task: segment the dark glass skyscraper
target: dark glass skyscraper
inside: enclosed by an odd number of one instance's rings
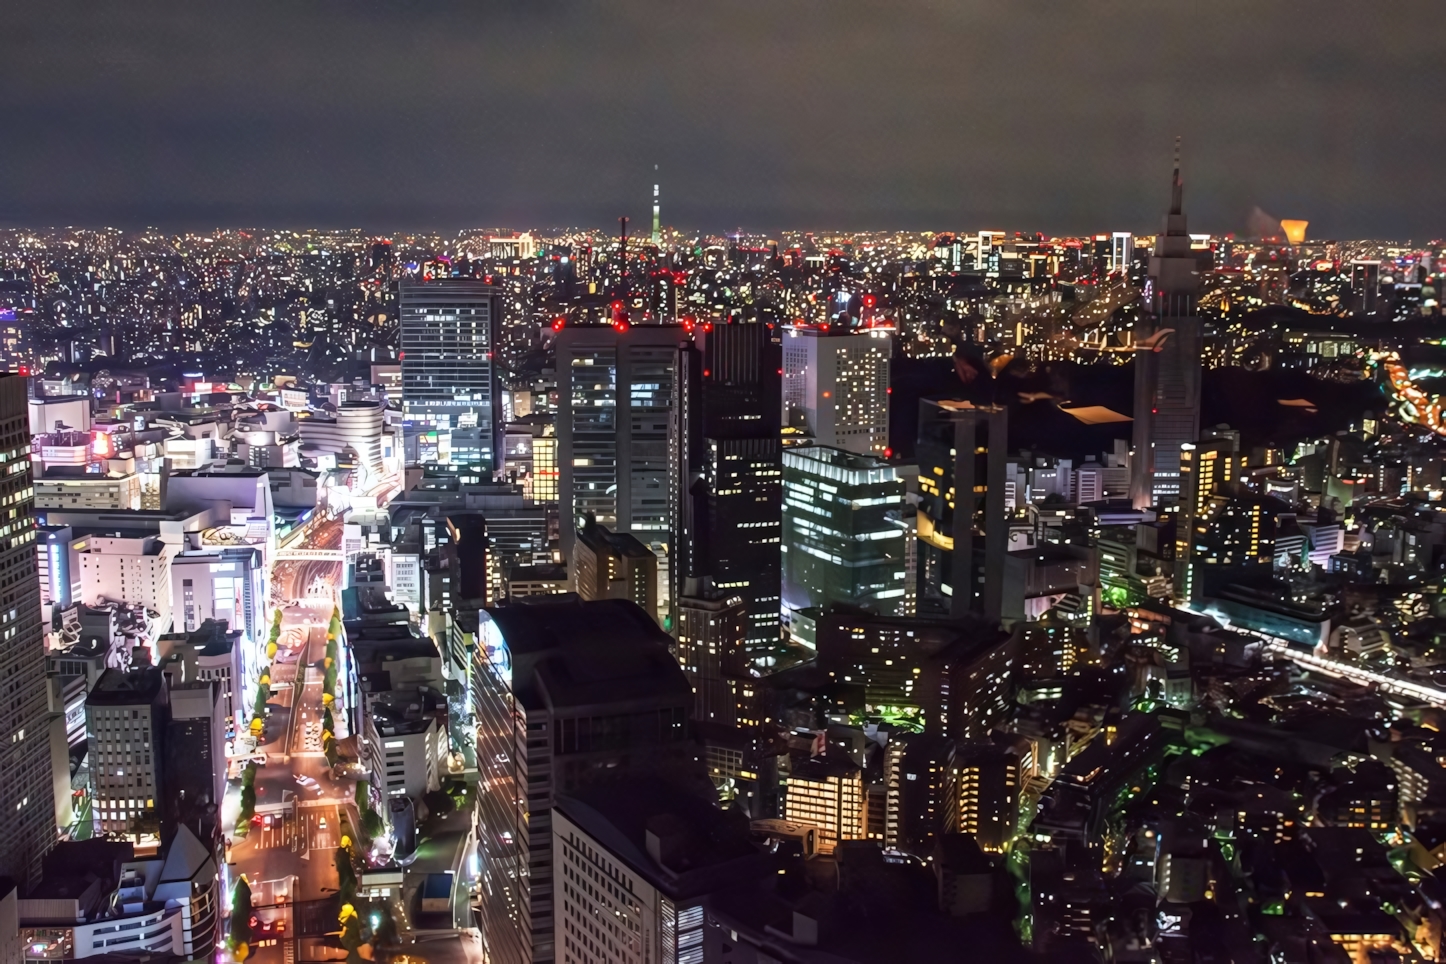
[[[690,419],[689,502],[685,510],[691,541],[690,575],[711,577],[714,587],[742,596],[746,610],[745,645],[750,651],[778,643],[780,626],[782,473],[780,430],[780,351],[771,326],[758,323],[710,325],[696,337],[702,352],[692,353],[696,391]]]
[[[399,313],[403,410],[407,433],[450,432],[452,463],[491,466],[495,447],[494,432],[499,422],[497,413],[498,395],[492,358],[500,320],[501,290],[471,278],[445,278],[422,281],[404,281],[400,286]]]
[[[1007,409],[958,401],[925,399],[920,404],[918,447],[920,506],[916,522],[919,545],[918,576],[918,613],[959,617],[970,612],[997,621],[1002,613],[1004,561],[1008,537],[1008,519],[1005,511],[1004,490],[1008,432]]]
[[[1182,202],[1182,186],[1177,158],[1173,182],[1171,208],[1151,258],[1145,295],[1152,312],[1137,336],[1131,486],[1131,499],[1137,508],[1177,501],[1181,490],[1181,446],[1199,438],[1202,370],[1202,322],[1198,314],[1199,264],[1192,254]]]

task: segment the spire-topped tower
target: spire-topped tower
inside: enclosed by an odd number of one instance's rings
[[[660,220],[660,191],[659,184],[655,181],[653,188],[652,231],[651,240],[654,245],[660,245],[661,241]],[[655,179],[657,175],[658,166],[655,164]]]
[[[1136,357],[1131,499],[1138,508],[1177,501],[1181,483],[1181,446],[1198,441],[1200,420],[1202,328],[1197,309],[1199,286],[1199,262],[1193,254],[1183,204],[1179,141],[1177,137],[1170,209],[1150,259],[1146,296],[1152,314],[1140,322],[1136,335]]]

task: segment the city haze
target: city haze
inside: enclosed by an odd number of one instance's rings
[[[1426,165],[1446,147],[1446,133],[1421,119],[1419,94],[1436,85],[1434,5],[1408,2],[1370,11],[1343,2],[1169,6],[1132,2],[1080,6],[924,2],[867,4],[836,0],[667,5],[624,3],[396,3],[200,5],[32,4],[10,11],[0,45],[7,67],[7,146],[0,159],[0,225],[88,224],[183,229],[238,224],[452,230],[478,224],[608,223],[621,213],[646,218],[657,164],[665,223],[692,229],[929,229],[967,224],[1059,234],[1100,229],[1155,231],[1166,194],[1172,137],[1184,135],[1185,169],[1198,230],[1245,233],[1254,208],[1310,221],[1312,237],[1435,237],[1446,190]]]

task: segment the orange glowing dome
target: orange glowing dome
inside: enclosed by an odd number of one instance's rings
[[[1300,245],[1304,240],[1309,222],[1304,220],[1284,220],[1280,222],[1288,240],[1293,245]]]

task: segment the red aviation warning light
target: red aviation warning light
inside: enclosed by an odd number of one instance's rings
[[[566,319],[562,315],[554,318],[551,324],[551,327],[554,332],[559,332],[566,326]]]

